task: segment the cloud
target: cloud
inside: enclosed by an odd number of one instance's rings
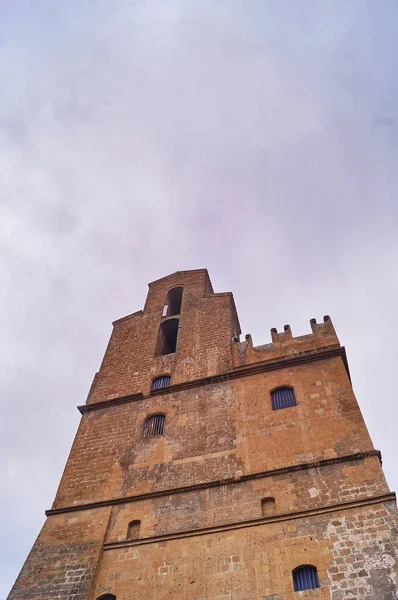
[[[79,419],[74,406],[83,402],[109,337],[111,320],[143,307],[147,282],[184,268],[208,267],[216,291],[233,290],[244,331],[252,333],[257,344],[269,341],[268,328],[290,322],[296,335],[309,331],[309,318],[330,314],[347,349],[358,398],[376,445],[383,450],[389,483],[396,488],[393,376],[398,352],[392,327],[398,287],[397,275],[396,127],[374,127],[381,114],[397,119],[395,7],[384,1],[374,8],[359,2],[217,2],[163,1],[54,3],[42,0],[33,10],[21,0],[2,8],[0,82],[0,295],[2,418],[1,429],[2,509],[9,516],[4,547],[10,548],[2,564],[0,591],[7,593],[42,522],[44,509],[50,505]]]

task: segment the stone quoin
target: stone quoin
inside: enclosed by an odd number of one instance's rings
[[[310,320],[311,334],[294,338],[288,324],[281,333],[271,329],[271,343],[255,347],[249,334],[243,340],[232,293],[214,293],[207,270],[180,271],[151,283],[144,309],[113,322],[113,331],[99,371],[95,376],[85,405],[79,407],[82,417],[54,502],[46,513],[47,519],[7,600],[291,600],[315,598],[322,600],[398,600],[397,557],[397,513],[395,495],[389,490],[382,471],[380,454],[373,446],[352,389],[345,351],[340,344],[329,316],[320,323]]]

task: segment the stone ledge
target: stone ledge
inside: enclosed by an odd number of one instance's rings
[[[166,489],[133,496],[127,496],[73,506],[49,509],[45,511],[46,516],[110,506],[176,494],[184,493],[227,485],[236,484],[252,480],[270,477],[298,471],[324,467],[330,465],[361,460],[365,458],[374,456],[378,457],[381,463],[381,453],[377,450],[371,450],[369,451],[307,463],[298,464],[262,472],[248,474],[240,476],[238,479],[234,477],[211,481],[199,484],[175,488],[166,488]]]
[[[395,493],[390,493],[384,495],[322,507],[317,509],[309,509],[304,511],[288,513],[266,517],[215,526],[199,529],[187,530],[170,534],[155,536],[133,540],[128,540],[104,544],[103,550],[109,550],[160,542],[158,541],[164,541],[227,531],[291,520],[320,515],[338,511],[345,510],[387,502],[396,502],[396,497]]]
[[[145,396],[142,392],[126,396],[108,399],[90,404],[81,405],[77,407],[81,414],[92,411],[150,398],[157,395],[164,395],[194,388],[249,376],[265,372],[287,368],[316,361],[337,357],[341,357],[349,377],[350,377],[346,355],[344,346],[325,350],[305,353],[296,356],[274,360],[267,361],[239,367],[230,372],[201,379],[184,382],[156,390]]]

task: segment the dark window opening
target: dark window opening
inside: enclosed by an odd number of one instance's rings
[[[295,406],[297,405],[295,395],[293,388],[287,387],[283,387],[275,390],[271,393],[272,401],[272,409],[277,410]]]
[[[169,375],[164,375],[159,377],[158,377],[153,380],[151,390],[155,390],[167,387],[171,384],[171,376]]]
[[[163,322],[160,324],[157,347],[156,355],[164,355],[176,352],[176,348],[178,333],[179,319],[174,318]]]
[[[262,517],[263,516],[268,516],[274,513],[275,511],[275,498],[271,497],[268,497],[261,500]]]
[[[183,287],[177,287],[170,290],[167,295],[167,304],[168,308],[167,312],[167,316],[172,316],[179,315],[181,311],[181,307],[183,291]]]
[[[143,432],[143,437],[151,437],[160,436],[164,434],[165,415],[161,414],[157,414],[149,417],[145,420]]]
[[[117,600],[115,595],[106,593],[108,594],[104,594],[97,598],[97,600]]]
[[[315,589],[320,587],[317,570],[315,566],[309,565],[303,565],[296,568],[293,572],[294,591],[301,591],[311,589]]]
[[[141,522],[138,520],[133,520],[128,524],[127,537],[128,540],[134,540],[139,538],[140,536],[140,530]]]

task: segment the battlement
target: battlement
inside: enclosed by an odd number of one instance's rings
[[[310,324],[312,333],[297,337],[293,337],[290,325],[285,325],[283,332],[278,332],[276,328],[270,329],[272,342],[270,343],[258,346],[253,346],[252,338],[250,334],[245,335],[245,341],[241,342],[238,337],[233,338],[232,348],[234,368],[238,367],[280,358],[310,353],[314,353],[327,348],[335,347],[339,347],[340,344],[331,320],[329,316],[324,316],[323,322],[319,323],[314,318],[310,320]]]

